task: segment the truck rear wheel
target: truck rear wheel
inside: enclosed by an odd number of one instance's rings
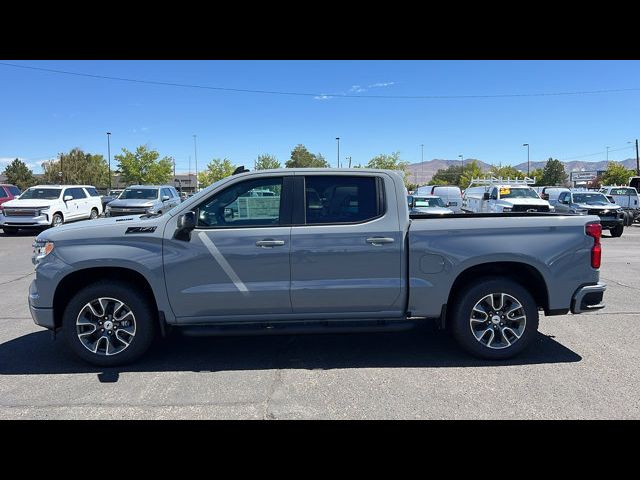
[[[87,362],[100,366],[111,367],[132,362],[144,354],[151,344],[155,335],[156,317],[155,310],[150,301],[132,285],[104,281],[92,284],[79,291],[68,304],[63,315],[62,332],[67,343],[72,351]]]
[[[470,288],[458,298],[452,312],[452,332],[459,344],[466,350],[475,356],[486,359],[499,360],[511,358],[524,350],[536,335],[539,320],[537,306],[531,294],[519,284],[511,280],[494,278],[484,278],[476,281],[476,285]]]
[[[620,237],[622,234],[624,229],[624,225],[620,224],[622,225],[618,225],[610,230],[612,237]]]

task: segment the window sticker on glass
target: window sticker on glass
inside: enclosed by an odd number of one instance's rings
[[[508,188],[500,188],[500,195],[509,195],[511,191],[510,188],[506,187]]]

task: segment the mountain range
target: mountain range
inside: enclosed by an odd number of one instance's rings
[[[409,179],[410,183],[427,184],[439,169],[445,169],[452,165],[461,165],[461,160],[454,160],[434,159],[432,160],[410,164],[407,166],[407,170],[410,174]],[[589,171],[606,170],[607,166],[607,161],[588,162],[586,161],[571,161],[567,162],[562,162],[567,173],[574,171]],[[482,161],[477,159],[465,159],[464,164],[476,160],[483,172],[488,172],[491,168],[491,164]],[[636,158],[630,158],[618,163],[620,163],[631,170],[636,168]],[[530,164],[530,169],[544,168],[548,161],[532,161]],[[513,166],[526,174],[527,168],[527,161]]]

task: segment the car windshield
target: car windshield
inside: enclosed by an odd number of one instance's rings
[[[517,198],[530,198],[539,199],[539,197],[535,191],[531,189],[527,188],[512,188],[507,187],[503,188],[500,188],[500,199]]]
[[[573,193],[573,203],[582,203],[590,205],[606,205],[610,203],[606,197],[606,196],[600,193]]]
[[[158,195],[158,189],[144,188],[139,188],[137,189],[133,188],[124,190],[118,199],[156,199]]]
[[[117,190],[110,190],[107,195],[108,196],[114,197],[118,197],[119,194],[120,196],[121,191]]]
[[[20,200],[29,199],[35,199],[54,200],[59,198],[62,189],[56,188],[28,188],[19,198]]]
[[[438,197],[434,198],[423,198],[415,197],[415,207],[446,207],[442,199]]]

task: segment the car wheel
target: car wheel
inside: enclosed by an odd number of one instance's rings
[[[64,219],[61,213],[55,213],[52,218],[52,227],[58,227],[63,225],[64,223]]]
[[[537,306],[531,294],[519,284],[511,280],[494,278],[484,278],[477,280],[477,286],[471,287],[458,298],[452,312],[452,333],[460,345],[471,354],[484,359],[499,360],[510,358],[520,353],[531,343],[537,332],[539,319]]]
[[[69,302],[63,314],[62,331],[66,342],[72,351],[84,360],[95,365],[108,367],[126,364],[134,361],[144,354],[153,341],[156,330],[156,313],[152,303],[135,287],[125,283],[99,282],[81,289]]]
[[[633,223],[633,216],[632,212],[625,211],[626,221],[625,226],[631,226]]]
[[[3,227],[3,230],[6,235],[11,236],[15,235],[18,233],[19,229],[14,227]]]
[[[90,215],[90,219],[93,220],[97,219],[99,215],[97,209],[93,208],[91,211]]]
[[[617,226],[611,229],[610,228],[610,232],[612,237],[620,237],[622,234],[624,229],[624,225],[617,225]]]

